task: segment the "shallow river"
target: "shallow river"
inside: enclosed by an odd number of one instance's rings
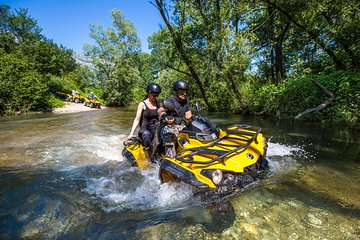
[[[334,127],[326,128],[312,124],[289,121],[282,121],[215,114],[208,115],[212,121],[222,127],[236,123],[250,124],[262,127],[265,135],[270,138],[268,153],[270,170],[268,178],[233,196],[216,203],[194,196],[188,186],[181,184],[160,184],[157,173],[157,167],[142,171],[129,167],[121,157],[122,143],[129,132],[136,110],[103,109],[98,111],[66,114],[49,114],[0,118],[0,239],[217,239],[360,239],[360,131]]]

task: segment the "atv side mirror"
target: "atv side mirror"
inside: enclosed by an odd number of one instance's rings
[[[175,107],[172,101],[168,100],[165,100],[163,103],[163,107],[168,110],[171,111],[175,111]]]
[[[196,102],[194,105],[197,111],[199,112],[201,110],[201,106],[199,102]]]
[[[197,111],[199,117],[200,115],[201,117],[200,111],[202,107],[201,106],[199,102],[196,102],[194,105]]]

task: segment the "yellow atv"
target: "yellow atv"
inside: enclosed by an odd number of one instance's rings
[[[86,106],[87,106],[91,108],[97,108],[101,109],[101,104],[99,100],[98,101],[97,97],[95,97],[91,99],[87,98],[86,97],[83,103],[85,107]]]
[[[131,166],[135,166],[141,168],[139,169],[144,169],[148,168],[151,164],[149,153],[145,149],[141,139],[138,137],[134,137],[129,140],[125,141],[124,142],[124,148],[122,152],[123,157],[129,162],[130,162]]]
[[[229,126],[223,130],[211,123],[208,118],[200,116],[197,119],[187,124],[185,128],[181,130],[177,136],[175,146],[164,147],[161,157],[159,175],[162,182],[179,181],[189,184],[199,189],[218,189],[229,186],[243,187],[254,181],[262,178],[267,165],[266,153],[267,149],[267,143],[265,138],[261,132],[261,128],[247,125],[242,125],[238,124]],[[133,139],[124,143],[123,156],[133,164],[131,165],[141,168],[145,168],[149,166],[148,154],[138,137]],[[170,154],[171,150],[175,150],[175,154]]]
[[[66,100],[67,102],[67,100],[69,96],[70,95],[65,93],[59,92],[55,92],[54,95],[58,98],[62,100]]]
[[[76,94],[75,96],[68,94],[67,95],[66,101],[71,102],[69,101],[77,103],[83,103],[85,101],[85,97],[79,94]]]

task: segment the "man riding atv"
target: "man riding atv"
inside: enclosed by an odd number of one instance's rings
[[[192,113],[189,107],[189,102],[187,97],[188,93],[188,87],[187,83],[182,80],[178,80],[173,83],[174,96],[169,98],[165,100],[159,109],[158,112],[161,120],[159,128],[160,143],[165,151],[165,155],[169,157],[174,157],[176,153],[175,148],[176,138],[181,130],[186,126],[182,124],[182,119],[189,120],[192,118]]]
[[[164,101],[162,107],[158,110],[161,120],[156,138],[153,156],[149,156],[142,141],[134,138],[124,142],[123,156],[134,166],[144,169],[150,165],[149,157],[159,163],[159,175],[161,182],[183,182],[189,184],[198,190],[206,190],[213,189],[219,193],[232,192],[233,188],[244,187],[255,181],[259,180],[266,176],[267,158],[266,160],[267,143],[266,139],[261,132],[262,128],[243,124],[235,124],[222,129],[200,114],[195,118],[190,111],[187,97],[188,85],[181,80],[174,82],[174,96]],[[184,120],[189,122],[183,124]]]

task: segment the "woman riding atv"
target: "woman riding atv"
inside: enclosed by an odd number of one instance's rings
[[[143,101],[139,103],[135,119],[134,119],[131,131],[127,139],[130,140],[133,136],[134,132],[138,125],[140,125],[139,136],[142,140],[145,148],[149,153],[150,157],[152,153],[152,141],[155,135],[158,124],[158,111],[159,105],[157,101],[158,96],[161,92],[161,88],[158,84],[152,83],[148,83],[146,90],[146,94]]]
[[[220,193],[228,192],[232,192],[233,187],[238,188],[242,188],[253,182],[263,178],[266,174],[265,170],[267,165],[266,155],[267,147],[267,143],[266,139],[261,132],[262,128],[243,124],[235,124],[222,129],[211,123],[209,119],[200,115],[196,118],[192,116],[187,98],[188,85],[184,82],[179,80],[174,83],[174,97],[165,100],[158,111],[161,118],[160,124],[155,138],[157,155],[151,160],[158,160],[159,166],[159,175],[161,182],[183,182],[189,184],[199,190],[205,190],[214,189]],[[145,170],[151,163],[143,160],[149,158],[148,154],[144,149],[144,143],[132,138],[131,141],[125,141],[122,153],[125,158],[133,165]],[[183,120],[190,120],[186,124],[182,124]]]

